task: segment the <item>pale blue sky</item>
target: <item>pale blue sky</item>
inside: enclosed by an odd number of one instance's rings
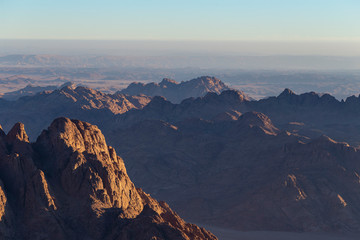
[[[211,0],[69,0],[0,0],[0,39],[95,39],[158,40],[198,40],[202,41],[237,40],[250,40],[270,41],[274,40],[297,41],[360,41],[360,0]]]

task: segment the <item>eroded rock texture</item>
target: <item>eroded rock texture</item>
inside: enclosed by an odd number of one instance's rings
[[[95,126],[85,122],[63,118],[57,118],[48,129],[43,131],[35,143],[30,143],[23,124],[17,122],[7,135],[0,129],[0,239],[7,239],[217,239],[214,235],[204,229],[185,222],[163,202],[158,202],[140,189],[136,188],[127,175],[123,160],[118,156],[113,148],[107,145],[101,131]]]

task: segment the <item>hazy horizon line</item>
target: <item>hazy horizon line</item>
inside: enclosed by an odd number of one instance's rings
[[[336,57],[353,56],[357,57],[360,56],[360,41],[350,40],[337,41],[331,40],[324,41],[318,40],[289,41],[285,39],[276,41],[264,40],[251,41],[245,40],[182,40],[145,40],[141,39],[135,40],[117,39],[119,40],[109,39],[0,39],[0,55],[17,53],[24,54],[57,54],[66,55],[93,54],[123,56],[131,55],[150,56],[158,56],[171,55],[176,56],[180,55],[197,56],[220,56],[295,56],[327,56]]]
[[[0,41],[114,41],[135,42],[207,42],[211,43],[222,42],[236,42],[255,43],[260,42],[258,43],[269,42],[292,42],[296,43],[309,42],[360,42],[360,37],[358,38],[350,38],[352,39],[344,38],[324,38],[306,39],[308,38],[300,39],[150,39],[123,39],[101,38],[0,38]]]

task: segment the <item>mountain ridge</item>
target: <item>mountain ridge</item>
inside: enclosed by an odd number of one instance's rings
[[[156,83],[152,82],[147,84],[134,82],[132,83],[126,88],[118,92],[132,95],[145,94],[145,95],[154,97],[155,96],[162,96],[174,103],[179,103],[183,100],[190,97],[202,97],[211,92],[218,94],[222,92],[230,89],[227,85],[220,80],[214,77],[204,76],[187,81],[183,81],[179,83],[172,79],[164,78],[160,83]],[[243,92],[239,91],[244,97],[244,98],[248,98]]]

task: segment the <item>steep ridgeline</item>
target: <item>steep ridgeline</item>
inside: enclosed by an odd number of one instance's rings
[[[84,87],[74,87],[72,85],[50,92],[44,92],[31,96],[23,97],[16,101],[0,101],[0,120],[3,125],[4,129],[9,130],[17,120],[33,127],[29,131],[30,138],[34,139],[44,128],[50,124],[53,119],[62,116],[85,120],[103,127],[103,121],[108,119],[109,123],[115,115],[123,113],[131,109],[140,109],[150,101],[150,97],[144,96],[129,96],[122,94],[106,94],[99,91]]]
[[[123,114],[115,117],[117,126],[122,127],[128,127],[142,120],[151,119],[162,120],[174,124],[185,119],[198,118],[215,121],[236,120],[243,112],[254,111],[263,113],[270,117],[276,126],[283,130],[286,130],[293,133],[315,138],[325,135],[342,142],[343,141],[348,142],[354,146],[360,146],[360,136],[359,132],[360,126],[360,97],[353,96],[349,97],[344,101],[339,101],[329,94],[320,94],[313,92],[305,93],[298,95],[286,88],[278,97],[271,97],[257,101],[249,101],[246,97],[237,91],[227,90],[219,94],[213,93],[207,93],[204,97],[184,99],[180,104],[174,104],[162,97],[155,97],[141,110],[134,109]]]
[[[248,110],[246,96],[242,95],[239,91],[227,90],[219,94],[213,93],[207,93],[204,97],[194,98],[189,98],[182,101],[181,103],[177,104],[172,103],[163,97],[157,96],[152,99],[142,110],[137,110],[129,111],[126,113],[115,117],[117,127],[128,127],[140,121],[148,119],[154,119],[161,120],[173,123],[187,119],[198,118],[210,120],[216,120],[220,121],[227,120],[232,120],[236,119],[244,112]]]
[[[325,136],[311,139],[279,130],[265,114],[254,112],[249,112],[241,115],[237,120],[215,121],[196,119],[180,121],[174,124],[159,120],[145,120],[127,129],[123,129],[113,133],[111,141],[119,150],[126,164],[130,177],[146,191],[158,198],[164,199],[172,205],[182,216],[195,222],[211,225],[242,230],[314,231],[360,231],[360,152],[346,143],[338,143]]]
[[[21,98],[16,101],[7,101],[0,99],[0,119],[6,132],[13,126],[15,122],[20,121],[33,127],[28,131],[30,139],[34,139],[54,118],[62,116],[88,121],[99,126],[106,134],[119,127],[128,127],[142,120],[151,119],[156,119],[173,123],[191,118],[199,118],[218,121],[229,120],[236,120],[243,112],[254,111],[261,112],[269,116],[276,125],[281,129],[315,138],[325,134],[338,141],[345,141],[355,146],[360,146],[360,134],[358,134],[360,127],[360,102],[359,97],[352,96],[343,101],[339,101],[328,94],[319,94],[312,92],[298,95],[287,89],[278,96],[256,101],[252,101],[239,91],[231,90],[225,90],[220,93],[210,92],[202,97],[186,99],[177,104],[172,103],[164,98],[157,96],[152,98],[144,95],[136,96],[125,95],[120,93],[112,94],[106,94],[89,88],[68,86],[52,92],[45,92],[31,96]]]
[[[43,131],[35,143],[29,143],[23,124],[18,123],[6,134],[0,129],[0,239],[117,239],[121,240],[132,239],[217,239],[214,235],[204,229],[192,224],[185,223],[165,202],[158,202],[140,189],[135,187],[128,176],[122,159],[118,157],[114,149],[106,144],[104,137],[97,127],[88,123],[64,118],[57,118],[48,129]]]
[[[46,86],[38,86],[31,84],[29,84],[25,87],[21,89],[14,91],[8,92],[1,94],[0,93],[0,98],[13,101],[25,96],[33,96],[37,94],[38,93],[46,91],[53,91],[57,89],[61,89],[67,86],[74,88],[75,84],[71,82],[66,82],[59,87],[59,86],[52,85]]]
[[[163,79],[160,83],[156,83],[152,82],[147,84],[134,82],[130,84],[127,88],[120,91],[120,93],[131,95],[135,95],[144,94],[148,96],[163,96],[168,100],[174,103],[179,103],[183,100],[187,98],[194,97],[202,97],[211,92],[218,94],[226,90],[231,90],[228,86],[220,80],[214,77],[205,76],[183,82],[179,83],[173,80],[167,78]],[[242,92],[240,93],[245,96]]]
[[[360,121],[360,98],[355,96],[348,97],[347,99],[339,101],[329,94],[320,94],[313,92],[300,94],[296,94],[289,89],[285,89],[278,97],[271,97],[257,101],[252,101],[247,103],[248,109],[264,113],[270,117],[276,125],[285,130],[298,133],[312,137],[316,137],[325,134],[339,141],[345,141],[356,146],[360,145],[359,123]]]

